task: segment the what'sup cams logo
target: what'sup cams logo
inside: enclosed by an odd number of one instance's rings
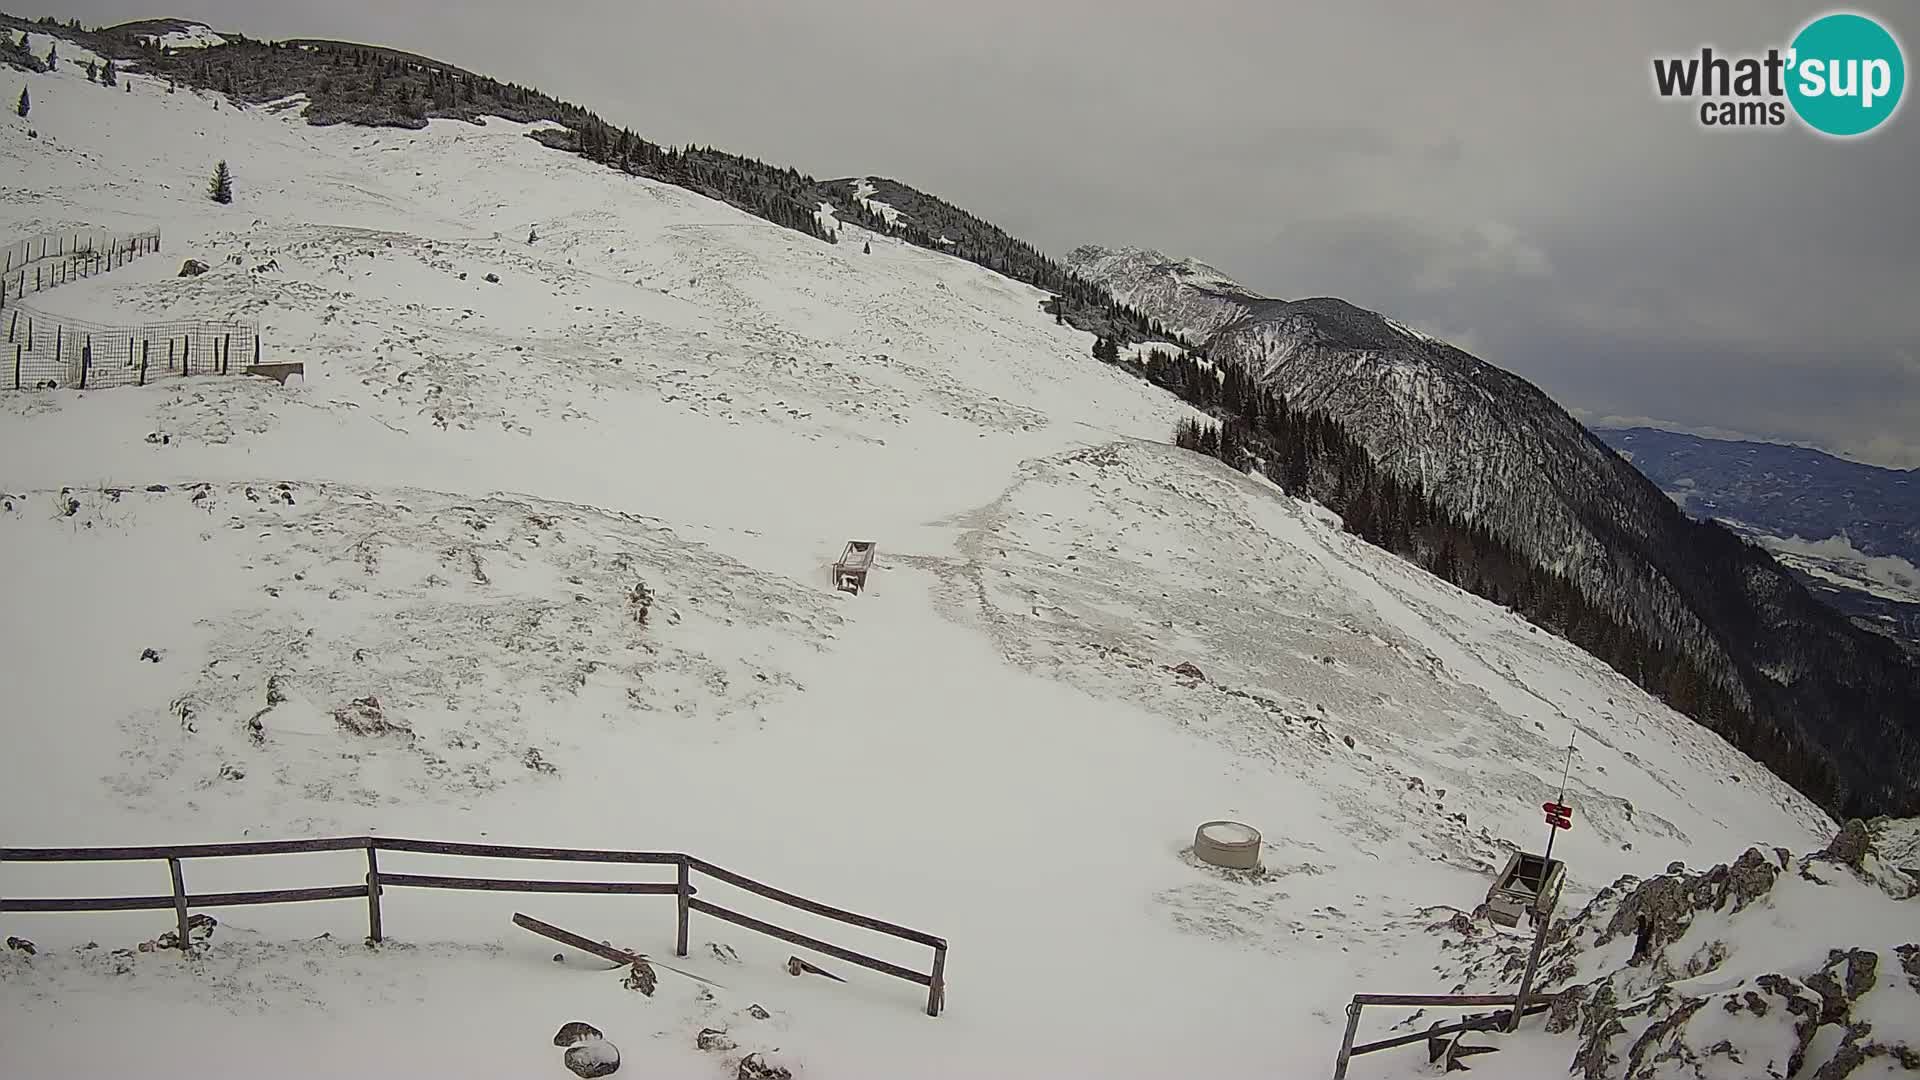
[[[1883,126],[1896,112],[1904,91],[1904,60],[1900,44],[1886,27],[1868,16],[1846,12],[1825,14],[1802,26],[1785,49],[1771,48],[1763,55],[1722,55],[1708,45],[1696,55],[1655,58],[1652,62],[1654,85],[1659,97],[1698,100],[1698,123],[1709,128],[1760,128],[1785,126],[1791,116],[1820,135],[1843,138],[1865,135]]]

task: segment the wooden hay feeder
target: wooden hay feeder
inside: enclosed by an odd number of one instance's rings
[[[849,541],[840,558],[833,566],[833,584],[836,589],[857,594],[863,589],[878,548],[873,541]]]
[[[1489,916],[1493,922],[1506,927],[1516,927],[1523,916],[1531,923],[1549,915],[1564,880],[1565,868],[1562,861],[1514,851],[1503,871],[1489,890],[1486,901]]]

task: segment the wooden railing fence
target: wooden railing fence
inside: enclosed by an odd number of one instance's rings
[[[279,841],[128,847],[54,848],[0,848],[0,863],[165,861],[173,884],[167,895],[70,898],[0,898],[0,912],[35,913],[97,911],[174,910],[181,950],[190,948],[189,920],[192,909],[364,898],[368,907],[368,940],[383,940],[381,896],[387,887],[543,893],[573,893],[676,896],[677,902],[676,956],[688,955],[690,914],[697,912],[884,974],[928,987],[926,1014],[937,1017],[944,1008],[946,941],[939,937],[800,897],[684,853],[554,848],[433,841],[379,836],[355,836]],[[360,884],[309,888],[188,894],[182,865],[185,860],[364,850],[368,870]],[[699,898],[693,875],[700,874],[804,912],[932,948],[932,969],[924,973],[781,927]],[[413,874],[380,870],[378,855],[382,851],[501,859],[674,866],[677,876],[673,882],[565,881]]]

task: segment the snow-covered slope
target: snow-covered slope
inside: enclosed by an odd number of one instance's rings
[[[0,811],[6,845],[180,842],[379,831],[449,839],[690,851],[804,895],[941,934],[951,943],[946,1016],[920,1016],[913,988],[815,957],[850,983],[787,976],[785,944],[697,917],[688,969],[726,985],[713,993],[668,973],[650,1000],[507,924],[516,909],[659,955],[671,948],[671,908],[645,898],[395,894],[386,903],[388,946],[363,949],[356,904],[227,909],[197,960],[134,947],[170,925],[155,913],[7,916],[2,929],[39,947],[0,958],[0,1038],[13,1072],[101,1076],[557,1075],[561,1022],[595,1023],[637,1074],[730,1077],[747,1051],[774,1053],[800,1077],[1309,1074],[1327,1067],[1350,993],[1439,989],[1421,907],[1475,904],[1511,844],[1533,844],[1570,736],[1580,826],[1562,841],[1579,901],[1621,876],[1753,844],[1814,847],[1833,825],[1766,771],[1575,649],[1346,535],[1326,513],[1163,443],[1182,406],[1088,355],[1090,340],[1042,314],[1039,291],[881,235],[826,245],[703,198],[547,150],[504,121],[403,131],[308,127],[288,108],[242,110],[130,74],[131,94],[62,71],[34,83],[34,141],[6,119],[0,161],[21,183],[0,208],[0,232],[162,227],[166,253],[31,298],[43,313],[121,324],[186,316],[258,318],[272,359],[304,362],[305,381],[199,378],[125,389],[0,396],[0,643],[6,704]],[[0,865],[6,896],[164,892],[158,865]],[[285,887],[359,879],[355,859],[315,856],[190,865],[192,889]],[[1263,829],[1265,874],[1217,874],[1185,852],[1197,823],[1223,816]],[[857,598],[828,588],[826,566],[850,536],[879,542],[880,571]],[[848,932],[724,889],[721,902],[831,938]],[[223,208],[203,196],[214,160],[232,163],[238,198]],[[1369,1060],[1369,1076],[1415,1075],[1413,1055]],[[736,1050],[697,1050],[702,1027],[727,1027]],[[175,278],[187,257],[214,270]]]

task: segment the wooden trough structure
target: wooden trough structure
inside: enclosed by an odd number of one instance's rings
[[[1495,923],[1509,928],[1516,927],[1524,916],[1531,926],[1549,916],[1565,877],[1565,865],[1560,859],[1514,851],[1503,871],[1489,890],[1486,899],[1488,916]]]
[[[878,547],[874,541],[848,541],[840,558],[834,564],[832,570],[834,588],[858,595],[864,588],[868,574],[872,567]]]

